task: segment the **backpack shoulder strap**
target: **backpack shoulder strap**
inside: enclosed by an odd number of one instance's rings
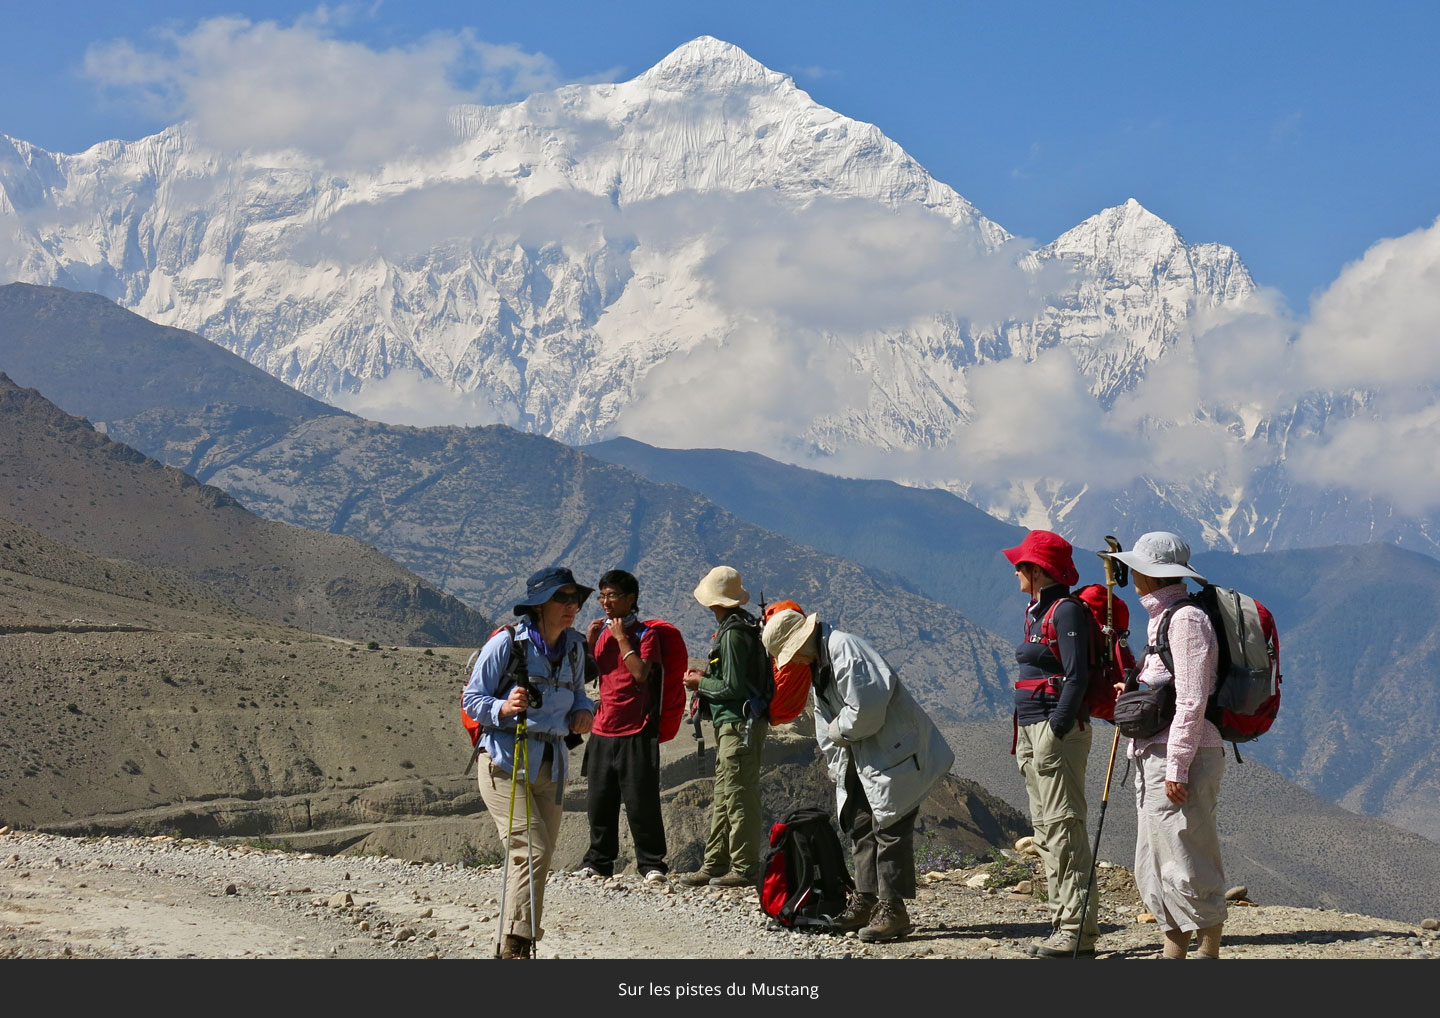
[[[503,627],[509,638],[509,655],[506,668],[503,673],[503,677],[513,679],[522,678],[528,680],[528,655],[523,649],[518,648],[517,627],[515,623],[509,623]]]
[[[1100,642],[1105,638],[1089,606],[1073,592],[1055,600],[1047,610],[1041,622],[1039,639],[1031,637],[1032,642],[1043,643],[1059,661],[1060,659],[1058,635],[1055,628],[1053,616],[1061,604],[1068,601],[1074,604],[1081,612],[1091,637],[1088,643],[1088,663],[1093,666],[1099,662]]]
[[[1058,658],[1058,639],[1054,624],[1053,616],[1062,602],[1069,601],[1080,603],[1073,593],[1056,599],[1049,607],[1042,618],[1038,638],[1032,636],[1031,641],[1045,644]]]
[[[1182,607],[1191,606],[1203,609],[1193,594],[1170,606],[1162,613],[1155,642],[1146,646],[1140,660],[1137,664],[1137,673],[1144,658],[1153,652],[1160,654],[1163,665],[1174,676],[1174,665],[1173,654],[1168,636],[1169,627],[1174,614]]]
[[[815,634],[818,646],[818,656],[811,670],[811,680],[813,689],[818,693],[824,688],[834,683],[834,670],[832,657],[828,645],[828,640],[825,632],[826,624],[818,620]]]

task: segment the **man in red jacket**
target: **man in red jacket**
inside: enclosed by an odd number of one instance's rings
[[[592,841],[578,872],[588,876],[611,877],[619,848],[619,809],[623,801],[635,847],[637,869],[648,883],[665,881],[667,848],[660,804],[659,771],[659,725],[662,658],[658,632],[641,624],[637,616],[638,581],[631,573],[616,569],[603,574],[597,586],[605,618],[590,622],[587,636],[599,673],[599,703],[581,771],[588,779],[587,810]]]

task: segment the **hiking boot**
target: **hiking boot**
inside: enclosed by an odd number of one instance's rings
[[[875,895],[865,892],[856,892],[850,897],[845,910],[836,921],[836,931],[842,934],[859,930],[867,926],[876,907],[878,899]]]
[[[758,882],[756,878],[733,871],[708,880],[709,886],[729,888],[754,887]]]
[[[501,960],[516,959],[524,959],[532,957],[533,942],[527,938],[506,934],[501,954]]]
[[[718,879],[719,875],[710,873],[702,869],[697,871],[682,874],[678,877],[678,881],[684,885],[694,887],[704,886],[710,884],[713,880]]]
[[[1056,930],[1051,936],[1032,945],[1028,952],[1031,956],[1041,958],[1070,958],[1076,955],[1077,933]],[[1078,953],[1079,957],[1094,957],[1095,951],[1093,942],[1088,945],[1081,943]]]
[[[877,902],[871,915],[869,923],[856,934],[860,940],[870,943],[889,941],[910,934],[914,928],[910,920],[902,899],[882,899]]]
[[[666,883],[666,873],[657,869],[652,869],[644,874],[643,881],[648,884],[658,885]]]

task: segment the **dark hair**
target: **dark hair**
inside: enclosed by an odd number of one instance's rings
[[[638,598],[639,588],[637,579],[629,572],[618,569],[612,569],[601,576],[597,584],[597,589],[612,588],[623,594]]]

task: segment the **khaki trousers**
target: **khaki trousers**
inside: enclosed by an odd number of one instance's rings
[[[719,876],[732,871],[748,877],[759,878],[763,817],[760,795],[760,762],[768,724],[757,719],[753,724],[748,750],[740,747],[743,723],[723,723],[715,725],[717,748],[712,825],[706,844],[702,871]]]
[[[504,933],[538,941],[544,934],[541,925],[544,889],[562,818],[562,806],[557,801],[555,783],[552,778],[552,759],[546,759],[528,790],[529,825],[526,821],[526,791],[523,773],[515,786],[513,827],[510,826],[511,804],[511,773],[482,758],[487,763],[479,772],[478,789],[487,810],[496,824],[500,840],[508,855],[508,874],[505,891]],[[530,909],[531,865],[534,875],[534,922],[532,927]],[[545,745],[533,739],[528,747],[531,752],[543,752]]]
[[[1080,934],[1082,945],[1089,946],[1098,935],[1097,915],[1099,894],[1093,894],[1082,932],[1081,912],[1092,856],[1085,827],[1087,809],[1084,790],[1085,772],[1092,740],[1092,727],[1073,727],[1062,740],[1056,737],[1047,721],[1021,727],[1017,734],[1016,756],[1027,790],[1036,846],[1044,866],[1053,926],[1061,932]]]

